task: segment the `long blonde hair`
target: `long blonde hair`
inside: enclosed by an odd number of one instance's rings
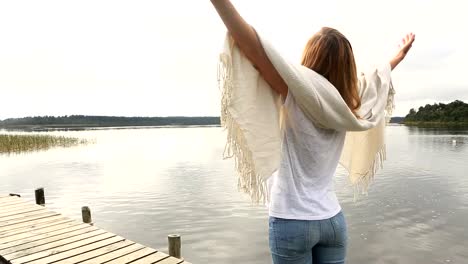
[[[323,27],[320,31],[313,35],[307,43],[302,56],[301,64],[311,69],[325,77],[330,83],[334,85],[339,92],[341,96],[355,116],[358,116],[356,112],[361,107],[361,101],[358,92],[358,83],[356,66],[352,46],[345,36],[335,29],[326,27]]]

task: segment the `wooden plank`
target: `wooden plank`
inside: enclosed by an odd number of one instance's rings
[[[70,222],[58,223],[57,225],[47,226],[43,228],[30,229],[30,231],[13,234],[10,235],[2,238],[0,238],[0,249],[2,244],[5,244],[13,242],[20,241],[20,240],[44,234],[51,232],[58,232],[63,229],[70,228],[77,225],[81,225],[81,223],[74,221],[68,221]]]
[[[23,206],[19,207],[15,207],[7,210],[4,210],[0,211],[0,217],[4,217],[13,215],[21,213],[36,211],[40,210],[44,210],[46,208],[39,206]]]
[[[29,222],[25,224],[24,223],[20,226],[17,228],[9,230],[1,231],[0,232],[0,238],[3,238],[18,234],[30,232],[44,228],[45,228],[69,222],[77,222],[63,216],[59,216],[57,217],[51,217],[47,219],[50,221],[42,222],[37,223],[38,219],[37,221]]]
[[[156,250],[149,248],[144,248],[142,249],[123,256],[115,259],[105,263],[108,264],[123,264],[128,263],[136,259],[138,259],[154,253],[156,252]]]
[[[59,253],[48,256],[28,263],[29,264],[43,264],[54,263],[57,261],[63,260],[71,257],[75,257],[81,254],[89,252],[96,249],[99,249],[106,246],[114,244],[121,241],[126,239],[118,236],[114,236],[107,239],[103,240],[90,244],[80,247]],[[73,263],[72,261],[68,263]]]
[[[177,264],[182,263],[189,264],[188,262],[184,262],[184,260],[172,257],[171,257],[164,259],[155,263],[160,264]]]
[[[74,231],[82,229],[89,227],[89,225],[85,224],[78,224],[80,225],[69,226],[65,228],[60,229],[49,232],[41,233],[43,234],[34,235],[24,238],[17,238],[7,243],[0,243],[0,250],[3,250],[8,248],[15,247],[28,243],[29,243],[43,239],[56,236],[65,234]]]
[[[56,240],[52,239],[44,241],[40,241],[43,243],[36,243],[28,248],[20,251],[16,251],[8,254],[4,254],[0,253],[5,259],[10,260],[15,259],[34,254],[51,250],[55,250],[55,248],[59,248],[65,245],[73,244],[73,243],[86,240],[94,237],[98,237],[106,234],[106,232],[102,230],[92,230],[92,231],[84,233],[70,237],[65,238],[61,240]]]
[[[0,216],[0,224],[2,224],[5,222],[12,220],[12,219],[25,218],[32,215],[35,215],[46,212],[50,212],[50,211],[44,208],[45,209],[32,211],[23,211],[19,213],[15,212],[11,212],[10,215],[6,215]]]
[[[0,236],[2,236],[2,233],[5,232],[14,230],[35,224],[35,225],[40,224],[46,223],[51,221],[55,221],[59,219],[62,219],[66,218],[60,215],[53,215],[51,216],[50,216],[38,219],[29,219],[29,221],[25,221],[20,223],[18,223],[3,227],[0,227]]]
[[[19,224],[36,220],[52,216],[60,215],[59,214],[51,211],[44,214],[35,215],[26,217],[21,219],[17,221],[12,220],[8,221],[1,222],[0,225],[0,230],[8,229],[11,225]]]
[[[22,201],[19,201],[12,204],[4,204],[4,205],[0,203],[0,209],[2,212],[4,211],[13,209],[17,207],[32,206],[38,206],[38,205],[27,203],[26,203]]]
[[[0,208],[0,217],[4,217],[12,215],[17,214],[16,212],[21,211],[19,212],[31,211],[35,211],[40,209],[44,209],[44,207],[40,208],[35,207],[28,205],[19,205],[21,206],[16,206],[10,207],[3,209]]]
[[[169,257],[169,255],[160,252],[156,252],[156,253],[146,256],[133,262],[130,263],[134,264],[151,264],[160,261]]]
[[[109,233],[105,233],[99,235],[80,240],[70,243],[65,244],[60,241],[51,243],[47,246],[42,246],[21,252],[16,253],[9,255],[4,256],[5,259],[9,260],[12,264],[16,264],[28,262],[42,258],[53,254],[57,254],[63,252],[83,246],[89,244],[93,243],[115,236],[114,234]],[[97,230],[92,232],[98,232]]]
[[[7,197],[2,197],[0,201],[0,203],[6,201],[17,200],[21,200],[21,198],[16,196],[5,196]]]
[[[38,215],[39,214],[50,213],[50,211],[49,211],[44,208],[41,210],[40,210],[29,212],[28,211],[16,214],[0,217],[0,225],[4,225],[2,224],[9,222],[7,221],[15,220],[19,221],[30,216]]]
[[[74,242],[85,238],[98,235],[103,233],[106,231],[99,230],[95,227],[88,226],[88,227],[75,230],[66,233],[33,241],[16,246],[0,250],[0,255],[4,256],[13,254],[13,253],[21,251],[34,251],[38,250],[42,248],[47,249],[54,246],[61,245],[68,243]]]
[[[9,217],[21,214],[25,214],[27,213],[40,211],[47,210],[44,208],[34,208],[28,207],[30,208],[24,207],[26,208],[20,208],[16,209],[13,211],[2,212],[0,215],[0,218],[2,218]]]
[[[0,204],[7,204],[12,202],[16,202],[19,201],[24,203],[27,202],[24,198],[19,197],[15,196],[8,196],[10,197],[6,197],[0,200]]]
[[[116,250],[92,259],[81,262],[79,263],[82,264],[95,264],[106,263],[109,261],[111,261],[129,254],[135,252],[144,248],[144,246],[140,244],[134,244],[124,248]]]
[[[77,235],[73,236],[69,236],[64,238],[60,240],[56,240],[52,238],[47,239],[44,241],[37,241],[30,244],[25,248],[21,247],[21,252],[16,248],[8,249],[0,251],[0,255],[4,256],[8,260],[17,258],[32,254],[39,252],[44,251],[72,243],[82,240],[94,237],[100,235],[107,233],[102,230],[92,230],[88,232],[83,232]]]
[[[59,262],[54,262],[54,264],[68,264],[77,263],[92,259],[98,257],[102,256],[109,253],[135,244],[135,242],[128,240],[124,240],[119,242],[115,243],[84,253],[65,259],[58,261]]]
[[[23,206],[39,206],[39,205],[32,203],[26,202],[22,200],[18,200],[7,204],[4,204],[0,202],[0,210],[5,210],[9,208],[11,208]],[[44,209],[44,206],[40,206],[43,207]]]
[[[10,205],[21,204],[28,204],[25,201],[18,197],[15,197],[13,196],[8,198],[0,200],[0,210],[4,207],[6,207]]]

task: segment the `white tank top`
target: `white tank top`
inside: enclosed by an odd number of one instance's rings
[[[305,116],[301,109],[297,105],[290,91],[284,103],[287,113],[285,124],[285,133],[283,141],[280,168],[268,180],[270,195],[268,207],[270,216],[287,219],[308,220],[319,220],[331,218],[338,213],[341,209],[334,190],[334,175],[339,161],[343,146],[346,132],[319,128]]]

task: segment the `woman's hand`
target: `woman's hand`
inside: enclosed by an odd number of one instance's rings
[[[394,58],[390,61],[391,69],[393,70],[406,56],[409,50],[410,50],[415,39],[415,34],[413,33],[409,33],[402,39],[402,43],[399,46],[399,50]]]

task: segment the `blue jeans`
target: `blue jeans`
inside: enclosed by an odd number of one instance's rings
[[[270,248],[274,264],[344,264],[346,253],[347,229],[344,214],[341,212],[331,218],[323,220],[295,220],[269,217],[269,240]]]

